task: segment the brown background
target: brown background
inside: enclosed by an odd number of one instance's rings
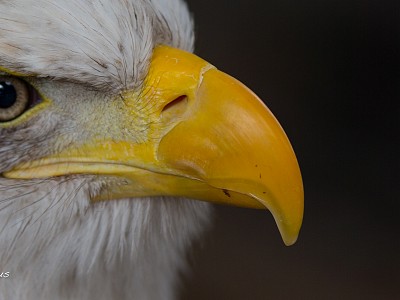
[[[305,188],[305,217],[299,240],[295,246],[284,247],[269,212],[218,206],[216,210],[214,227],[190,254],[193,270],[184,276],[181,299],[400,299],[399,149],[396,143],[399,139],[400,61],[400,1],[310,0],[189,0],[189,6],[195,17],[197,36],[197,53],[221,69],[238,78],[256,92],[268,105],[280,121],[292,142],[302,170]]]

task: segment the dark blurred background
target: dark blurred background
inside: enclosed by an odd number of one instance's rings
[[[304,222],[298,242],[292,247],[284,247],[272,217],[268,212],[220,206],[216,207],[215,225],[190,255],[193,271],[184,278],[181,300],[210,299],[400,299],[400,247],[399,150],[400,50],[400,1],[334,0],[188,0],[196,22],[197,41],[196,52],[216,66],[244,82],[264,100],[283,126],[293,145],[302,170],[305,189],[305,211]]]

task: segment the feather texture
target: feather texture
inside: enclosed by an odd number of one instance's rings
[[[145,76],[149,59],[155,44],[165,44],[191,51],[193,47],[193,27],[186,6],[179,0],[155,0],[149,1],[135,0],[131,1],[125,0],[112,1],[108,0],[83,1],[78,0],[14,0],[10,1],[0,1],[0,61],[2,67],[22,73],[73,81],[110,91],[135,88]]]
[[[0,299],[9,299],[174,299],[176,295],[177,273],[185,270],[185,249],[202,233],[209,223],[210,211],[208,204],[196,201],[163,198],[151,199],[130,199],[90,204],[89,194],[94,194],[101,188],[100,179],[93,177],[68,177],[49,180],[38,180],[23,182],[0,179],[0,191],[2,195],[0,203],[0,258],[2,270],[10,272],[10,278],[0,280]]]
[[[211,214],[210,205],[201,202],[168,198],[132,199],[94,203],[89,200],[108,184],[125,184],[120,179],[92,176],[71,176],[42,180],[11,180],[0,176],[0,272],[10,272],[9,278],[0,280],[0,299],[28,300],[83,299],[171,299],[175,297],[178,274],[185,270],[185,254],[188,247],[208,226]],[[8,128],[0,128],[0,174],[20,163],[36,159],[61,150],[73,141],[82,142],[94,134],[90,127],[100,126],[91,112],[105,113],[111,95],[116,95],[123,90],[138,88],[146,74],[153,47],[161,43],[192,51],[194,38],[192,22],[186,7],[180,0],[86,0],[0,0],[0,66],[7,70],[35,76],[27,79],[53,100],[53,105],[24,123]],[[110,125],[97,131],[113,135]],[[112,119],[112,111],[106,115]],[[109,120],[109,124],[118,120]],[[136,135],[137,140],[144,139]]]

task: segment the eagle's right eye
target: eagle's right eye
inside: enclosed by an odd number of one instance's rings
[[[35,89],[30,85],[24,81],[16,77],[8,76],[0,76],[0,123],[10,121],[17,118],[34,105],[40,102],[40,97]]]

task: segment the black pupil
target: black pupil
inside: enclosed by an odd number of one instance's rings
[[[17,99],[17,95],[16,91],[14,87],[11,83],[0,81],[0,108],[5,109],[6,109],[14,105]]]

